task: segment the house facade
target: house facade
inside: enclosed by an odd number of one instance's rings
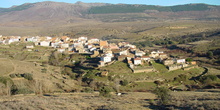
[[[142,64],[141,58],[135,58],[134,61],[134,65],[138,65]]]

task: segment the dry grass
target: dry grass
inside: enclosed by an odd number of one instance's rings
[[[151,93],[137,93],[133,92],[135,93],[127,93],[120,96],[115,96],[114,94],[111,98],[107,98],[99,97],[97,93],[76,93],[64,95],[41,96],[21,96],[5,97],[1,97],[0,100],[0,105],[1,103],[0,109],[10,110],[11,109],[19,110],[22,109],[27,109],[31,110],[40,109],[46,110],[44,109],[61,110],[63,109],[68,110],[83,110],[87,109],[91,110],[100,109],[106,109],[127,110],[132,109],[139,110],[143,110],[150,109],[144,106],[148,105],[148,101],[146,100],[155,99],[155,95]]]
[[[220,108],[220,101],[219,103],[220,97],[220,93],[216,91],[217,92],[172,92],[171,96],[171,100],[170,104],[174,106],[178,109],[178,108],[189,109],[203,109],[216,110]]]
[[[13,72],[15,68],[14,67],[13,63],[8,59],[2,58],[0,58],[0,76],[5,75],[6,75],[11,72]]]
[[[48,110],[47,109],[59,110],[63,109],[70,110],[83,110],[87,109],[91,110],[102,109],[127,110],[143,110],[154,109],[158,107],[159,106],[152,105],[149,103],[156,103],[152,100],[156,100],[156,96],[154,94],[146,92],[130,92],[123,94],[120,96],[112,95],[112,97],[108,98],[101,97],[97,96],[100,94],[96,93],[76,93],[62,94],[58,93],[54,94],[50,94],[42,96],[33,96],[29,95],[24,96],[20,95],[9,97],[0,97],[0,105],[1,103],[0,109],[10,110],[12,109],[16,110],[25,109],[33,110],[38,109]],[[176,92],[171,92],[169,103],[172,107],[170,108],[179,109],[211,109],[218,110],[220,105],[219,101],[220,97],[219,91],[212,90],[214,91],[212,92]]]

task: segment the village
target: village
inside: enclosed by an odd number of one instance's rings
[[[41,46],[54,48],[58,53],[73,54],[85,54],[90,56],[90,58],[97,58],[100,60],[99,61],[96,65],[98,68],[107,66],[112,64],[117,61],[121,61],[127,63],[129,68],[134,72],[132,73],[151,72],[157,72],[157,71],[152,65],[153,62],[155,62],[163,64],[170,71],[181,69],[186,70],[197,67],[196,62],[194,61],[188,61],[187,62],[185,58],[175,58],[169,57],[169,55],[168,54],[158,50],[153,51],[145,50],[145,51],[138,48],[136,46],[129,43],[128,42],[110,43],[108,41],[104,41],[97,38],[93,38],[89,39],[88,38],[83,36],[78,38],[71,38],[67,36],[57,37],[48,37],[50,36],[41,37],[37,36],[33,37],[9,36],[4,36],[0,35],[0,44],[7,45],[8,45],[14,42],[31,42],[34,44],[32,45],[26,45],[27,52],[28,51],[33,51],[36,45],[37,46]]]

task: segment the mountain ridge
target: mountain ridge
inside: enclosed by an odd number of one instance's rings
[[[161,20],[182,20],[180,19],[187,20],[216,20],[220,20],[220,6],[216,5],[200,4],[191,4],[172,6],[157,6],[153,5],[123,4],[96,3],[88,3],[80,2],[72,3],[58,2],[47,1],[43,2],[31,3],[26,3],[21,5],[8,8],[0,8],[0,30],[1,34],[4,34],[6,30],[14,28],[18,28],[27,29],[33,28],[39,30],[39,31],[52,28],[60,29],[62,27],[69,28],[77,23],[83,23],[85,26],[87,22],[92,23],[99,22],[97,23],[103,22],[101,23],[109,22],[107,23],[116,22],[125,22],[138,21]],[[14,32],[14,30],[7,32]],[[18,31],[14,33],[19,33]]]

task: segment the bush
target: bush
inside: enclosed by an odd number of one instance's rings
[[[182,81],[186,81],[187,80],[187,76],[184,74],[183,74],[179,75],[179,76],[174,78],[174,81],[181,82]]]
[[[16,74],[11,74],[9,75],[12,79],[13,78],[17,77]]]
[[[11,91],[13,95],[18,94],[28,94],[35,93],[33,91],[27,88],[12,88]]]
[[[186,58],[187,63],[188,62],[192,62],[192,59],[190,58]]]
[[[155,89],[154,92],[157,96],[159,98],[160,104],[165,105],[168,103],[169,99],[169,89],[168,89],[164,87],[159,87]]]
[[[23,77],[28,80],[33,80],[33,75],[29,73],[25,73],[24,72]]]
[[[48,69],[45,68],[41,69],[42,74],[43,73],[46,73],[48,71],[46,70]]]
[[[82,92],[91,93],[94,91],[92,88],[87,87],[83,89]]]
[[[213,81],[215,81],[219,78],[215,75],[206,75],[199,78],[199,80],[200,82],[205,83],[209,82],[210,83]]]
[[[10,78],[6,77],[0,77],[0,82],[4,84],[5,85],[7,85],[8,80],[10,82],[12,82],[12,81]]]
[[[157,80],[153,82],[158,85],[161,85],[165,82],[161,81],[160,81]]]
[[[120,81],[120,83],[123,87],[124,86],[128,85],[128,81],[126,80],[122,80],[124,81]]]
[[[108,97],[110,97],[111,96],[110,91],[111,93],[111,89],[107,86],[104,86],[99,89],[99,94],[100,92],[99,96]]]
[[[76,80],[76,75],[78,74],[74,73],[69,73],[71,74],[68,74],[70,78]]]

